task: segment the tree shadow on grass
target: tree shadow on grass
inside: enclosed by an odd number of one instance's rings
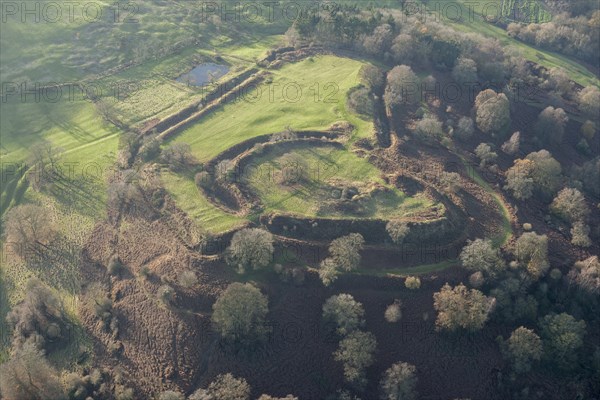
[[[61,206],[71,211],[79,212],[84,215],[99,219],[103,217],[105,209],[103,192],[105,189],[100,177],[93,177],[89,179],[82,177],[75,177],[71,178],[61,177],[54,181],[54,183],[49,191],[52,196],[59,202]]]
[[[79,267],[81,255],[81,246],[71,242],[67,238],[60,236],[51,243],[38,249],[32,249],[27,255],[26,260],[28,268],[45,283],[50,286],[67,292],[71,294],[75,294],[79,293],[81,283],[80,278]]]

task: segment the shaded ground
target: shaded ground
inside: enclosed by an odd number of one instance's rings
[[[279,282],[275,274],[260,275],[258,284],[269,297],[269,320],[274,330],[267,343],[250,353],[244,353],[222,343],[209,326],[209,313],[213,302],[229,280],[240,279],[221,263],[189,259],[190,255],[168,232],[160,222],[126,221],[118,241],[117,248],[127,268],[121,279],[108,278],[98,261],[107,258],[107,249],[118,240],[113,228],[105,225],[97,227],[94,243],[90,243],[84,271],[89,282],[103,282],[110,287],[114,303],[119,316],[119,340],[123,345],[122,354],[116,357],[109,352],[110,335],[102,331],[96,319],[85,306],[82,310],[84,324],[95,341],[95,349],[99,364],[124,367],[129,373],[128,379],[142,397],[175,385],[187,391],[207,384],[219,373],[231,372],[247,379],[253,389],[253,398],[265,393],[280,395],[292,393],[303,399],[321,399],[344,385],[341,366],[333,360],[332,353],[336,348],[338,339],[321,322],[321,308],[327,297],[340,292],[348,292],[365,305],[368,328],[378,339],[377,364],[368,371],[370,384],[363,399],[376,399],[376,383],[381,373],[393,363],[400,360],[414,363],[419,371],[419,392],[427,398],[434,398],[441,393],[478,399],[493,399],[494,371],[501,363],[494,339],[499,332],[492,325],[476,335],[450,337],[435,333],[432,294],[447,281],[458,282],[464,273],[456,269],[423,278],[423,287],[415,292],[405,289],[401,279],[352,276],[343,277],[330,288],[323,287],[314,274],[309,276],[304,286],[298,287]],[[175,280],[177,272],[191,267],[199,276],[199,284],[190,291],[177,286],[176,307],[169,309],[158,300],[156,292],[162,281]],[[383,317],[384,309],[398,297],[404,303],[402,320],[395,324],[387,323]],[[135,276],[144,264],[156,275],[146,280]],[[158,235],[145,235],[148,230]]]

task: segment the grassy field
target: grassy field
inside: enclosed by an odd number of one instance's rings
[[[427,274],[444,270],[453,266],[459,265],[459,261],[454,259],[446,260],[437,263],[420,265],[412,267],[388,269],[384,268],[379,269],[374,268],[364,269],[366,268],[361,268],[351,273],[362,275],[384,277],[404,277]]]
[[[54,147],[63,149],[64,153],[59,165],[68,178],[61,185],[57,185],[57,190],[63,189],[57,196],[60,201],[68,203],[72,206],[78,202],[77,197],[81,200],[81,211],[87,212],[91,201],[101,201],[105,193],[104,177],[113,162],[117,149],[119,137],[119,129],[104,122],[91,102],[82,100],[71,102],[67,101],[56,103],[39,102],[25,103],[17,102],[0,104],[1,117],[0,128],[2,135],[2,152],[0,158],[2,165],[2,213],[19,202],[24,194],[21,176],[11,173],[12,169],[27,164],[31,148],[35,143],[48,142]]]
[[[160,119],[175,113],[191,104],[199,103],[205,95],[234,76],[255,65],[255,62],[265,54],[267,49],[279,42],[280,36],[266,36],[263,42],[250,42],[246,48],[226,38],[215,40],[214,49],[191,47],[185,49],[180,53],[161,60],[153,60],[95,81],[105,95],[103,100],[111,109],[111,113],[119,120],[132,127],[139,127],[151,119]],[[205,62],[214,62],[228,66],[230,69],[228,73],[212,83],[197,87],[176,81],[176,78]]]
[[[358,73],[363,63],[357,60],[332,56],[321,56],[304,60],[300,62],[286,65],[279,70],[273,70],[272,80],[259,85],[256,91],[249,91],[246,96],[224,106],[174,137],[170,142],[184,142],[190,144],[193,153],[200,161],[205,162],[232,146],[245,140],[260,135],[282,131],[289,125],[294,129],[325,129],[336,121],[347,120],[356,126],[355,138],[369,136],[372,132],[372,122],[361,119],[346,109],[346,92],[359,83]],[[238,225],[240,220],[223,212],[209,203],[196,188],[192,178],[172,175],[164,180],[168,190],[173,194],[178,206],[188,213],[204,228],[212,232],[221,232]]]
[[[362,65],[361,61],[333,56],[321,56],[304,60],[300,62],[286,65],[279,70],[273,70],[272,82],[259,85],[256,91],[250,91],[235,102],[227,105],[188,128],[174,138],[176,142],[189,143],[194,154],[200,161],[205,162],[232,146],[245,140],[260,135],[282,131],[289,125],[294,129],[301,130],[326,128],[336,121],[345,120],[357,126],[355,137],[365,137],[371,135],[372,123],[361,119],[347,111],[345,102],[347,90],[359,84],[358,73]]]
[[[208,201],[194,183],[193,177],[178,175],[168,171],[162,171],[162,180],[167,190],[171,195],[179,207],[189,215],[202,229],[214,234],[224,232],[239,227],[244,224],[246,220],[223,211]]]
[[[330,218],[375,218],[390,219],[394,217],[413,216],[421,211],[432,207],[433,203],[425,197],[409,197],[392,186],[384,184],[378,169],[364,159],[345,149],[321,148],[308,146],[298,149],[292,152],[306,162],[306,170],[302,173],[308,177],[302,182],[290,185],[280,185],[277,178],[286,167],[282,157],[286,150],[275,151],[264,157],[254,160],[252,172],[247,178],[249,184],[264,204],[266,212],[277,211],[297,215]],[[351,211],[325,207],[327,203],[333,200],[332,187],[339,188],[346,185],[364,189],[368,191],[374,184],[385,187],[386,191],[377,191],[360,202],[360,206],[354,215]]]
[[[41,265],[25,263],[10,254],[10,250],[3,252],[0,267],[0,328],[1,334],[0,358],[6,355],[10,341],[10,333],[5,324],[5,315],[11,307],[24,297],[23,287],[29,277],[36,276],[58,291],[74,322],[73,335],[77,340],[53,356],[62,368],[70,368],[79,351],[79,345],[88,346],[88,342],[77,323],[75,313],[79,299],[79,282],[78,260],[79,252],[97,220],[105,217],[106,191],[106,177],[113,165],[121,131],[104,121],[97,113],[94,105],[89,100],[54,102],[8,102],[0,104],[0,127],[2,135],[2,152],[0,158],[2,165],[2,213],[21,203],[33,203],[45,208],[60,233],[62,244],[67,244],[65,248],[61,248]],[[21,175],[11,173],[14,167],[26,164],[33,144],[46,141],[65,150],[59,164],[65,176],[49,190],[39,193],[28,188],[26,179]]]
[[[461,156],[463,164],[475,182],[488,192],[492,196],[502,215],[502,231],[495,236],[491,238],[493,245],[497,247],[501,247],[507,244],[513,234],[513,231],[510,219],[510,212],[502,196],[495,191],[488,182],[484,180],[478,172]]]

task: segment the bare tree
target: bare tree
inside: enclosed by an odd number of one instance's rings
[[[4,223],[5,233],[7,242],[16,248],[16,252],[22,257],[26,257],[31,253],[36,253],[40,252],[50,244],[57,237],[57,232],[52,221],[44,208],[30,204],[15,206],[7,212]]]
[[[63,306],[60,300],[47,286],[35,278],[28,281],[25,288],[27,293],[25,299],[11,310],[7,316],[7,321],[13,328],[13,348],[17,349],[23,346],[27,341],[32,341],[42,346],[47,341],[53,341],[60,340],[64,335],[67,325],[67,317]]]
[[[198,162],[192,153],[189,144],[185,143],[174,143],[174,144],[163,149],[160,156],[161,160],[169,166],[169,168],[175,171],[181,171],[186,169],[197,164]]]
[[[29,161],[32,167],[28,174],[28,179],[34,190],[42,190],[52,185],[60,176],[62,172],[59,164],[64,152],[62,148],[53,146],[50,142],[44,141],[35,144],[31,147]]]
[[[11,356],[10,360],[0,366],[0,393],[5,400],[57,400],[66,399],[57,372],[50,364],[46,358],[44,352],[40,349],[32,342],[27,342]]]

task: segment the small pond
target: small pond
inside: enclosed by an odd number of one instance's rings
[[[204,63],[195,67],[189,72],[182,75],[176,79],[179,82],[195,86],[202,86],[220,78],[228,72],[229,66],[212,63]]]

